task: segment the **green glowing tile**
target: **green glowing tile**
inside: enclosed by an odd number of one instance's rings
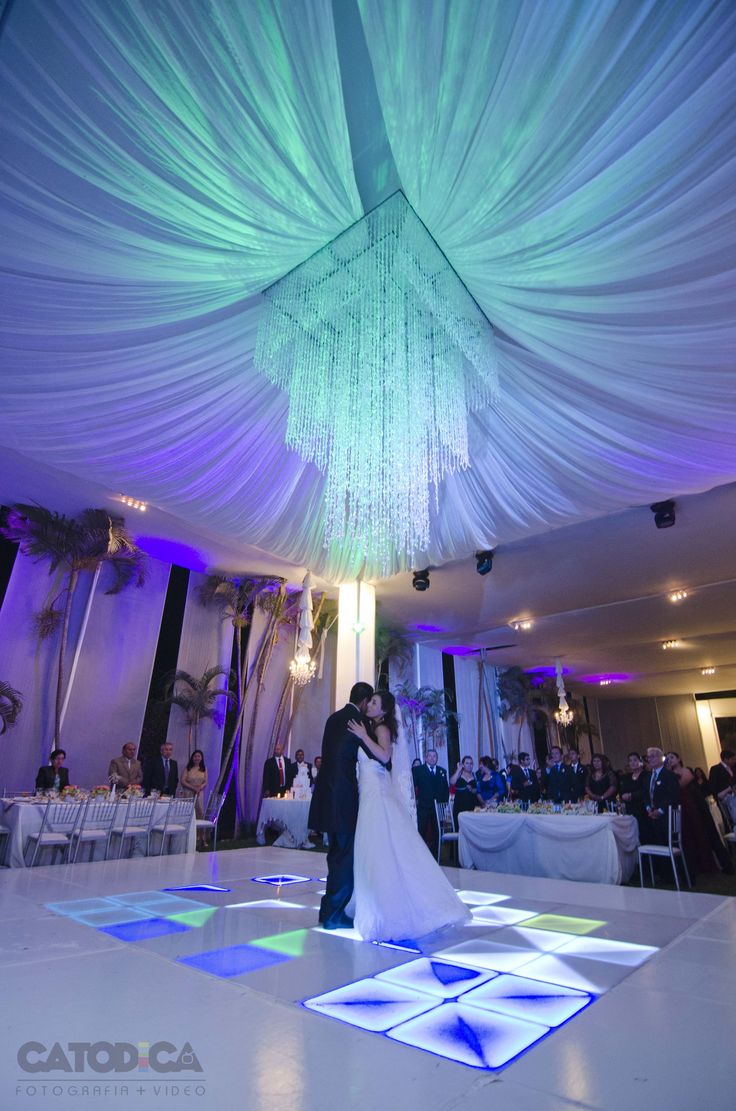
[[[605,921],[550,914],[543,914],[525,920],[523,924],[526,927],[580,935],[592,933],[595,929],[607,925]]]
[[[167,919],[192,927],[202,927],[216,911],[218,907],[211,907],[205,906],[198,909],[169,915],[165,915]]]
[[[306,941],[309,931],[305,929],[300,929],[262,938],[249,942],[250,945],[267,949],[294,957],[303,955]]]

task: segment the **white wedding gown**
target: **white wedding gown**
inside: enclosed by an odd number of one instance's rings
[[[471,918],[468,908],[462,903],[422,839],[400,791],[392,781],[391,775],[381,763],[369,758],[361,748],[358,755],[359,807],[355,841],[354,872],[354,893],[346,912],[354,917],[354,925],[364,940],[379,941],[416,939],[450,925],[462,924]]]

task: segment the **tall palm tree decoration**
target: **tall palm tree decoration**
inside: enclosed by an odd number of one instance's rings
[[[22,694],[7,683],[0,680],[0,735],[6,732],[7,728],[14,724],[23,707]]]
[[[400,669],[411,663],[413,650],[410,642],[399,631],[378,625],[375,636],[376,672],[376,682],[379,686],[384,664],[393,662],[398,665],[403,665]]]
[[[552,688],[543,686],[534,686],[531,677],[520,666],[511,666],[498,672],[497,684],[500,701],[500,715],[503,720],[510,720],[519,725],[519,730],[516,747],[518,752],[524,725],[528,726],[533,738],[534,726],[537,721],[544,721],[547,730],[553,718],[554,694]]]
[[[429,748],[442,748],[446,742],[446,728],[451,722],[459,720],[459,715],[452,709],[453,699],[452,692],[448,689],[425,686],[418,688],[404,685],[396,688],[394,692],[401,711],[403,722],[412,740],[416,756],[421,757],[419,735],[421,729],[424,753]]]
[[[232,673],[229,668],[213,667],[206,670],[200,678],[196,678],[184,670],[176,670],[169,678],[164,689],[164,702],[179,707],[184,713],[189,727],[188,736],[188,749],[189,757],[197,745],[197,735],[199,724],[203,719],[211,718],[220,723],[221,719],[221,712],[215,704],[217,698],[224,697],[227,702],[236,702],[236,693],[228,687],[212,688],[210,685],[217,676],[226,676],[229,682],[232,678]]]
[[[97,573],[103,563],[111,565],[115,575],[114,583],[105,593],[109,595],[116,594],[131,583],[139,587],[144,583],[147,556],[135,544],[125,528],[124,518],[111,515],[104,509],[88,509],[71,518],[37,505],[15,504],[8,512],[5,524],[0,531],[8,540],[20,542],[21,552],[38,560],[49,560],[51,574],[60,569],[67,580],[58,595],[36,617],[37,632],[42,639],[55,634],[61,628],[58,651],[53,747],[59,747],[64,693],[65,663],[72,606],[81,571]],[[63,595],[63,608],[57,605]]]

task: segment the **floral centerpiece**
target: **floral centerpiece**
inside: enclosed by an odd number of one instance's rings
[[[121,798],[137,798],[142,797],[143,791],[142,785],[138,784],[130,784],[120,795]]]
[[[517,814],[522,812],[522,808],[520,802],[518,801],[504,801],[500,803],[497,808],[497,813],[510,813]]]
[[[108,798],[110,794],[110,787],[107,785],[99,785],[92,787],[89,793],[91,798]]]
[[[70,784],[61,789],[60,794],[60,798],[64,801],[74,801],[82,799],[86,797],[85,793],[79,786]]]

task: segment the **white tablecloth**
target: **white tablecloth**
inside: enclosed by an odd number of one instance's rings
[[[308,839],[308,819],[310,800],[300,800],[288,798],[267,798],[262,800],[256,831],[256,838],[259,844],[265,844],[265,827],[275,826],[283,831],[274,844],[279,847],[298,848],[312,848],[312,844]]]
[[[462,867],[495,872],[614,884],[624,882],[630,878],[637,864],[638,829],[635,817],[608,814],[575,816],[560,814],[545,815],[480,813],[466,812],[459,815],[459,860]]]
[[[2,800],[2,810],[0,814],[0,824],[7,826],[10,830],[9,843],[5,848],[4,863],[11,867],[25,867],[24,854],[24,846],[29,836],[38,832],[43,819],[44,805],[30,802]],[[196,852],[196,825],[192,819],[185,844],[183,836],[169,838],[170,852]],[[164,820],[168,803],[157,802],[155,807],[154,824],[160,823]],[[145,855],[145,836],[136,838],[135,855]],[[104,842],[97,842],[93,859],[99,860],[104,858]],[[124,803],[121,802],[115,824],[121,826],[124,819]],[[80,850],[80,859],[88,860],[89,846],[85,844]],[[152,850],[154,854],[160,845],[160,837],[155,845],[152,838]],[[47,852],[44,857],[44,862],[48,861],[49,857]]]

